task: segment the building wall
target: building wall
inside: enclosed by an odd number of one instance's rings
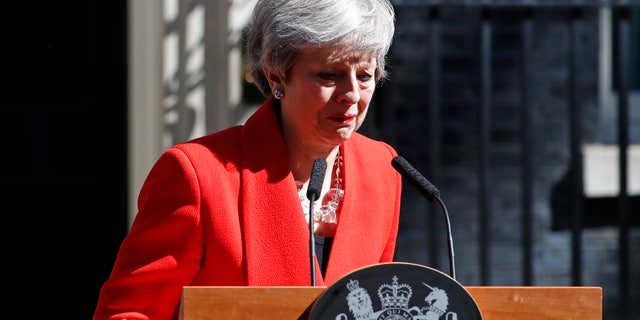
[[[599,10],[595,7],[583,10],[573,29],[567,24],[568,11],[555,8],[534,10],[532,24],[535,35],[529,62],[532,72],[529,82],[531,113],[528,122],[532,131],[532,141],[528,155],[523,154],[520,146],[522,122],[521,80],[518,75],[522,64],[522,10],[513,7],[490,10],[491,30],[491,55],[489,161],[487,168],[490,248],[485,252],[480,250],[480,191],[479,149],[481,142],[479,122],[481,115],[481,54],[482,10],[477,7],[443,7],[438,16],[439,25],[434,24],[433,12],[426,6],[396,5],[398,30],[391,54],[391,81],[381,86],[382,96],[378,112],[386,112],[387,122],[379,123],[375,134],[390,141],[402,154],[439,187],[450,214],[455,251],[457,278],[463,285],[481,285],[480,255],[488,252],[489,270],[488,285],[523,285],[522,228],[523,157],[528,156],[533,169],[532,182],[533,221],[531,226],[533,241],[533,286],[571,286],[571,231],[565,227],[554,231],[554,219],[568,218],[569,211],[553,212],[552,197],[554,193],[561,199],[569,197],[568,190],[558,186],[571,169],[570,148],[570,64],[575,63],[576,96],[584,144],[602,143],[599,97]],[[441,214],[416,193],[406,190],[397,259],[430,265],[445,272],[449,270],[442,219],[430,217]],[[585,229],[582,235],[582,285],[603,286],[606,310],[618,308],[618,233],[614,225],[601,224]],[[440,29],[439,88],[439,104],[434,106],[429,89],[433,69],[428,62],[434,52],[429,33],[434,28]],[[640,258],[631,254],[631,280],[632,301],[640,296]],[[640,230],[636,227],[631,231],[630,253],[640,251]],[[429,256],[435,242],[442,247],[435,263]],[[575,34],[575,61],[571,60],[570,32]],[[428,165],[433,153],[437,153],[437,171]],[[615,208],[611,207],[607,215],[615,215]],[[436,123],[435,138],[430,126]],[[433,237],[432,223],[438,224]],[[640,142],[637,133],[631,141]],[[433,115],[440,116],[433,122]]]

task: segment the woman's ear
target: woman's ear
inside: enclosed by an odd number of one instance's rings
[[[272,90],[274,89],[281,88],[282,88],[284,84],[282,80],[279,76],[274,74],[270,72],[266,72],[265,75],[266,78]]]

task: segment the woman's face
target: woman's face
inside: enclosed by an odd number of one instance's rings
[[[288,75],[284,88],[285,95],[281,100],[283,121],[287,134],[294,134],[302,141],[332,147],[341,143],[349,138],[362,124],[366,116],[367,110],[376,86],[375,76],[376,62],[374,56],[339,48],[334,50],[313,50],[304,52],[297,58]]]

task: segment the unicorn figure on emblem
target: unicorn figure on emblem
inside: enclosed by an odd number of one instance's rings
[[[445,320],[457,320],[457,314],[454,312],[447,312],[448,305],[449,303],[447,293],[443,290],[437,287],[432,287],[427,284],[423,282],[422,284],[432,290],[424,299],[427,305],[428,306],[420,308],[418,312],[420,315],[413,316],[415,320],[438,320],[441,316],[445,315]],[[410,309],[413,311],[417,311],[418,307],[414,307]]]

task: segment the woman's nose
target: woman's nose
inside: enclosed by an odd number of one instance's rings
[[[351,105],[357,103],[360,99],[360,89],[356,75],[353,74],[349,76],[344,78],[340,83],[338,87],[339,93],[338,91],[338,96],[339,102]]]

